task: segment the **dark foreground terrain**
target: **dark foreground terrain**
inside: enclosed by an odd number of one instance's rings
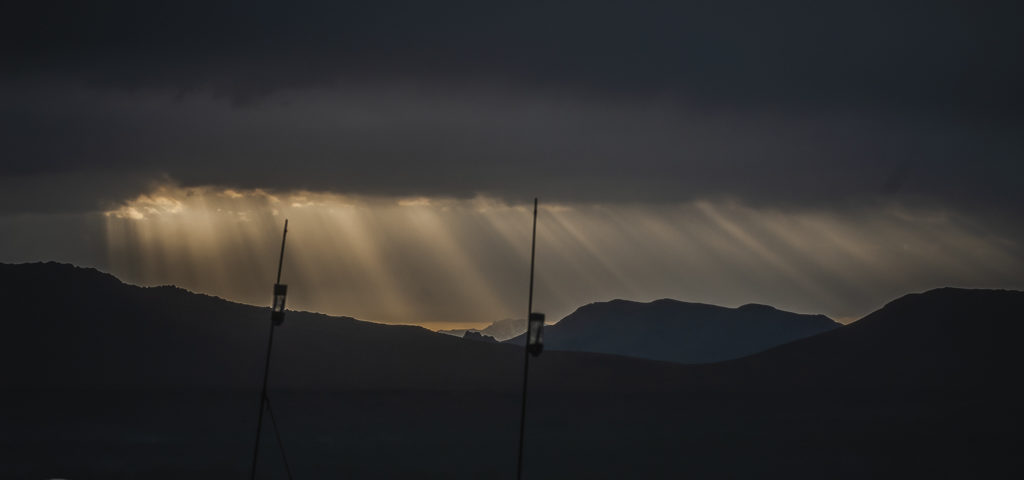
[[[525,478],[914,478],[990,478],[1018,476],[1019,416],[1006,417],[1018,407],[1008,399],[949,392],[896,393],[889,391],[799,395],[754,393],[641,395],[535,392],[529,405],[525,461]],[[6,392],[0,439],[3,478],[211,478],[247,478],[259,392],[165,392],[133,391],[94,391]],[[510,393],[397,391],[351,392],[275,392],[271,396],[294,478],[514,478],[518,427],[518,396]],[[261,457],[259,478],[286,478],[271,429],[266,430]]]
[[[902,297],[857,322],[743,358],[708,365],[686,365],[580,352],[546,352],[531,363],[525,461],[525,478],[1020,478],[1020,341],[1024,292],[941,289]],[[245,478],[248,474],[259,399],[258,389],[268,324],[267,311],[170,288],[137,288],[95,271],[54,264],[0,266],[0,290],[12,295],[0,355],[5,380],[0,391],[0,479]],[[515,478],[522,349],[513,345],[468,341],[412,327],[391,327],[322,315],[291,313],[277,336],[270,396],[294,478]],[[264,429],[259,478],[286,478],[269,417]]]

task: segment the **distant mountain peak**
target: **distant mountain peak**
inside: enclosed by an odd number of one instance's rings
[[[619,299],[585,305],[545,330],[545,344],[552,350],[581,351],[612,354],[683,363],[711,363],[750,355],[779,345],[834,329],[841,325],[823,315],[809,315],[786,312],[767,305],[749,304],[736,308],[666,299],[642,302]],[[509,342],[522,344],[522,334]]]
[[[494,337],[487,335],[482,334],[478,332],[470,331],[466,331],[462,339],[473,341],[477,341],[491,343],[496,343],[498,342]]]
[[[500,342],[513,338],[525,332],[526,328],[526,321],[523,319],[506,318],[492,323],[483,329],[462,329],[438,330],[439,333],[455,336],[462,338],[468,333],[479,333],[493,338]]]
[[[750,303],[741,306],[737,308],[738,310],[755,311],[779,311],[775,307],[768,305],[754,303]]]

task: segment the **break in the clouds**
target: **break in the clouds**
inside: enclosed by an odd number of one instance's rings
[[[398,2],[279,4],[267,2],[179,2],[154,6],[128,2],[24,4],[5,12],[0,73],[4,211],[96,211],[146,192],[156,183],[385,195],[489,196],[517,201],[535,195],[566,202],[624,201],[667,202],[726,197],[753,205],[845,207],[880,200],[975,211],[1019,212],[1022,201],[1021,85],[1023,78],[1018,2],[738,2],[615,3],[611,2]]]
[[[134,284],[170,284],[247,303],[266,304],[274,278],[283,219],[290,219],[283,280],[290,285],[289,307],[392,323],[414,323],[432,327],[475,326],[525,315],[529,264],[531,211],[528,204],[510,204],[492,198],[370,197],[302,192],[275,194],[266,191],[164,186],[92,218],[93,224],[68,226],[66,220],[50,220],[64,226],[63,236],[47,232],[47,222],[24,216],[18,224],[23,246],[0,238],[4,252],[20,251],[19,261],[34,260],[31,250],[63,252],[54,259],[94,265]],[[888,208],[851,211],[841,218],[826,212],[756,209],[737,204],[701,201],[682,204],[642,205],[567,205],[542,202],[538,220],[535,306],[556,321],[585,303],[620,298],[652,300],[664,297],[734,306],[757,301],[800,312],[824,313],[843,321],[854,320],[902,294],[943,286],[1022,288],[1024,253],[1020,242],[974,219],[926,209]],[[75,248],[60,247],[76,237]]]

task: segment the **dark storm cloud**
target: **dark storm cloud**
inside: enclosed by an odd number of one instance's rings
[[[361,6],[328,1],[304,6],[250,2],[180,2],[157,5],[124,2],[27,4],[6,11],[2,31],[2,179],[5,211],[89,209],[145,189],[164,176],[187,185],[216,184],[271,188],[303,188],[377,194],[529,197],[535,193],[568,201],[667,201],[719,196],[766,204],[832,205],[878,197],[959,207],[1020,208],[1022,186],[1021,89],[1024,79],[1019,2],[724,2],[607,3],[367,2]],[[54,195],[60,178],[82,180]]]
[[[266,2],[71,2],[67,5],[35,2],[8,12],[5,39],[8,73],[59,72],[98,83],[131,87],[159,85],[183,89],[209,87],[238,98],[287,87],[329,84],[346,77],[405,75],[446,78],[476,75],[509,77],[519,81],[628,91],[671,90],[706,103],[887,104],[921,108],[1016,113],[1022,99],[1018,86],[1022,72],[1019,2],[763,2],[741,0],[712,2],[416,2],[317,2],[307,6]]]

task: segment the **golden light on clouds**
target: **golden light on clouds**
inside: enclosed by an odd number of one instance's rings
[[[524,316],[530,235],[530,208],[489,198],[363,197],[323,193],[164,186],[105,213],[109,269],[130,283],[174,285],[259,306],[269,302],[282,223],[288,217],[290,233],[283,278],[290,286],[289,307],[390,323],[412,323],[435,327],[462,324],[480,326],[499,319]],[[890,206],[839,215],[820,212],[760,209],[734,203],[704,201],[670,205],[584,205],[548,204],[542,200],[538,228],[536,305],[557,320],[585,303],[618,298],[649,300],[666,297],[732,306],[753,302],[771,304],[781,308],[853,319],[902,294],[940,286],[992,287],[1020,282],[1021,250],[1019,243],[942,212],[916,211]]]
[[[180,200],[170,197],[166,188],[162,188],[151,195],[142,195],[137,198],[128,204],[114,210],[105,212],[105,216],[112,216],[118,218],[126,218],[136,220],[142,220],[146,218],[159,215],[180,213],[183,209],[183,204]],[[227,189],[224,194],[240,195],[232,198],[241,198],[241,195]]]

